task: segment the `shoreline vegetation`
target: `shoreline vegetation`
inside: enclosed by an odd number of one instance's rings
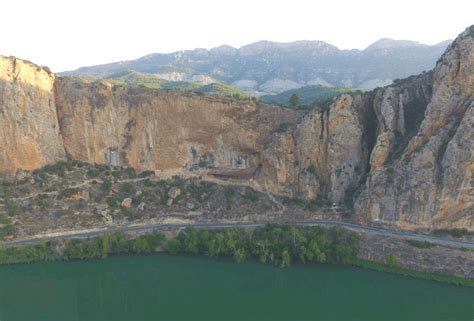
[[[142,254],[164,251],[171,255],[187,254],[192,255],[202,255],[214,258],[219,257],[232,257],[237,263],[246,260],[256,260],[265,264],[270,264],[281,267],[287,267],[294,263],[326,263],[360,267],[367,269],[457,285],[474,287],[474,280],[454,276],[415,271],[399,267],[395,257],[387,257],[385,264],[359,259],[357,255],[359,247],[359,236],[355,233],[340,228],[302,227],[269,224],[262,228],[243,229],[239,228],[206,230],[189,227],[174,237],[167,238],[163,232],[159,231],[133,237],[122,232],[106,233],[101,236],[89,239],[74,239],[66,241],[42,241],[38,244],[6,248],[0,245],[0,265],[26,263],[41,261],[82,260],[104,258],[110,255],[127,254]]]

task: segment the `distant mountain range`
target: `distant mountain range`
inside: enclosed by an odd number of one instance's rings
[[[320,85],[331,87],[343,87],[366,90],[392,83],[396,78],[403,78],[433,68],[436,62],[451,41],[447,41],[431,46],[412,41],[387,39],[383,38],[362,50],[341,50],[334,46],[322,41],[298,41],[290,43],[282,43],[263,41],[244,46],[238,49],[225,45],[208,50],[201,48],[167,54],[154,53],[134,60],[80,68],[74,71],[64,72],[60,75],[77,76],[92,79],[119,78],[131,72],[150,74],[157,79],[174,82],[179,81],[194,82],[205,84],[220,82],[255,95],[269,95],[307,86]]]

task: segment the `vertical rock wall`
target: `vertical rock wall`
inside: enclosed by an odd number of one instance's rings
[[[10,57],[0,56],[0,177],[13,177],[18,169],[32,170],[57,161],[64,159],[65,155],[56,115],[56,110],[53,86],[55,76],[48,71],[29,62]]]

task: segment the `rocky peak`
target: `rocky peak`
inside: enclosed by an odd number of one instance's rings
[[[211,55],[222,56],[230,56],[235,55],[239,52],[238,51],[236,48],[226,45],[222,45],[218,47],[216,47],[211,49],[210,52]]]
[[[367,47],[364,51],[369,52],[380,50],[388,50],[398,48],[409,48],[426,47],[426,45],[420,43],[415,41],[403,40],[396,40],[388,38],[382,38]]]

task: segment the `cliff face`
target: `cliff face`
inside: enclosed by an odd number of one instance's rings
[[[66,151],[73,159],[113,165],[131,166],[140,170],[184,171],[196,171],[222,177],[249,180],[272,192],[313,199],[323,195],[339,203],[344,197],[344,191],[351,185],[355,186],[364,174],[368,157],[368,149],[364,139],[365,134],[363,117],[365,105],[363,96],[343,96],[325,110],[314,110],[306,114],[289,109],[255,103],[251,100],[237,101],[195,94],[186,94],[169,91],[129,88],[105,83],[86,83],[69,78],[58,78],[55,83],[56,102],[60,127]]]
[[[344,200],[346,189],[356,186],[365,173],[369,154],[369,140],[366,134],[367,124],[362,115],[372,113],[367,108],[366,97],[361,95],[355,96],[343,95],[326,108],[312,110],[303,117],[294,128],[281,135],[275,136],[265,148],[263,153],[265,161],[261,175],[264,186],[269,190],[273,190],[275,186],[279,187],[278,192],[287,192],[293,196],[302,197],[308,199],[327,198],[338,204]]]
[[[56,112],[53,87],[55,77],[48,71],[31,63],[11,57],[0,56],[0,177],[8,177],[14,175],[17,169],[34,169],[64,159],[65,155],[60,135]]]
[[[140,170],[152,170],[175,171],[190,170],[210,172],[216,175],[241,177],[247,179],[253,177],[262,166],[261,151],[267,138],[282,124],[290,126],[297,118],[296,112],[271,106],[257,104],[250,100],[239,101],[196,94],[115,86],[109,83],[86,83],[68,78],[58,78],[55,84],[56,99],[59,121],[66,151],[73,158],[92,162],[135,167]]]
[[[404,228],[431,227],[460,227],[474,229],[473,153],[474,31],[474,26],[469,28],[456,39],[439,61],[433,71],[398,81],[392,85],[363,94],[341,95],[328,104],[305,112],[243,100],[239,101],[205,95],[119,86],[106,82],[86,82],[71,78],[55,78],[44,70],[29,63],[10,58],[1,58],[0,150],[0,171],[12,174],[18,169],[33,169],[64,158],[65,154],[83,161],[135,167],[139,170],[159,170],[177,174],[187,171],[243,180],[270,192],[313,200],[325,197],[333,203],[353,207],[356,218],[364,223],[379,222],[392,223]]]
[[[398,119],[405,113],[405,126],[409,120],[403,100],[414,93],[402,96],[392,87],[383,90],[384,102],[373,107],[379,113],[377,143],[371,155],[371,171],[362,192],[356,202],[356,211],[361,218],[370,221],[378,220],[395,222],[404,227],[464,227],[470,229],[474,229],[474,199],[473,180],[474,158],[473,150],[474,140],[474,26],[471,26],[452,43],[438,62],[432,76],[417,77],[416,84],[410,86],[411,89],[418,88],[415,109],[423,110],[422,105],[428,103],[420,125],[416,130],[416,135],[410,138],[407,145],[395,143],[400,132]],[[395,149],[399,149],[399,155],[394,155],[389,163],[388,159]],[[412,114],[413,119],[418,119],[417,112]]]

